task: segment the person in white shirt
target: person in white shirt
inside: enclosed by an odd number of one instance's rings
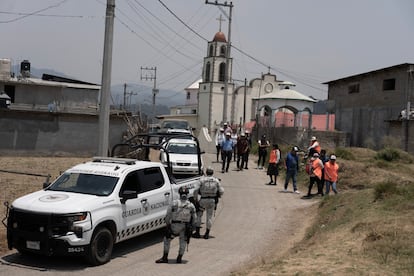
[[[221,150],[221,145],[224,139],[225,139],[224,132],[224,128],[220,128],[219,131],[216,132],[215,142],[216,148],[216,161],[219,162],[219,157]]]

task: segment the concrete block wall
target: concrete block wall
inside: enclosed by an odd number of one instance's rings
[[[99,135],[98,116],[93,115],[58,113],[6,110],[0,110],[0,152],[3,154],[21,154],[21,153],[41,155],[52,155],[61,154],[75,156],[91,156],[96,155],[98,151]],[[110,122],[109,139],[109,147],[121,142],[123,132],[128,128],[121,116],[111,116]]]

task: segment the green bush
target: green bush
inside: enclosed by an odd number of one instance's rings
[[[384,199],[390,197],[390,196],[398,194],[398,188],[395,182],[392,182],[388,180],[389,181],[379,183],[375,186],[374,199],[375,201],[378,200]]]
[[[376,156],[374,157],[377,159],[384,160],[389,162],[398,160],[401,158],[400,154],[400,150],[393,148],[387,147],[377,152]]]
[[[335,152],[336,156],[346,160],[355,160],[355,157],[353,153],[349,150],[343,147],[339,147],[335,149]]]

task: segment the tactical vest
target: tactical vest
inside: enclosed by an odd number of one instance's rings
[[[200,190],[201,197],[215,197],[217,194],[218,189],[217,185],[217,181],[215,177],[205,177],[203,178],[202,178],[199,190]]]
[[[190,222],[192,216],[191,211],[192,211],[191,204],[191,203],[187,201],[183,203],[181,200],[178,200],[173,203],[172,212],[172,220],[175,221]]]

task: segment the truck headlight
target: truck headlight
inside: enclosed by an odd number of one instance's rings
[[[54,217],[54,222],[52,230],[54,234],[61,235],[67,235],[71,232],[75,234],[79,238],[83,237],[84,225],[87,221],[88,223],[88,212],[81,212],[77,213],[72,213],[63,215],[59,215]]]
[[[68,214],[66,218],[68,222],[74,223],[77,222],[85,220],[87,217],[87,212],[79,212],[81,213],[72,214]]]
[[[86,220],[88,215],[87,212],[80,212],[82,213],[72,214],[73,215],[68,217],[68,221],[72,222],[71,223],[69,229],[71,231],[73,231],[78,238],[82,238],[83,234],[83,227],[79,225],[78,225]]]

